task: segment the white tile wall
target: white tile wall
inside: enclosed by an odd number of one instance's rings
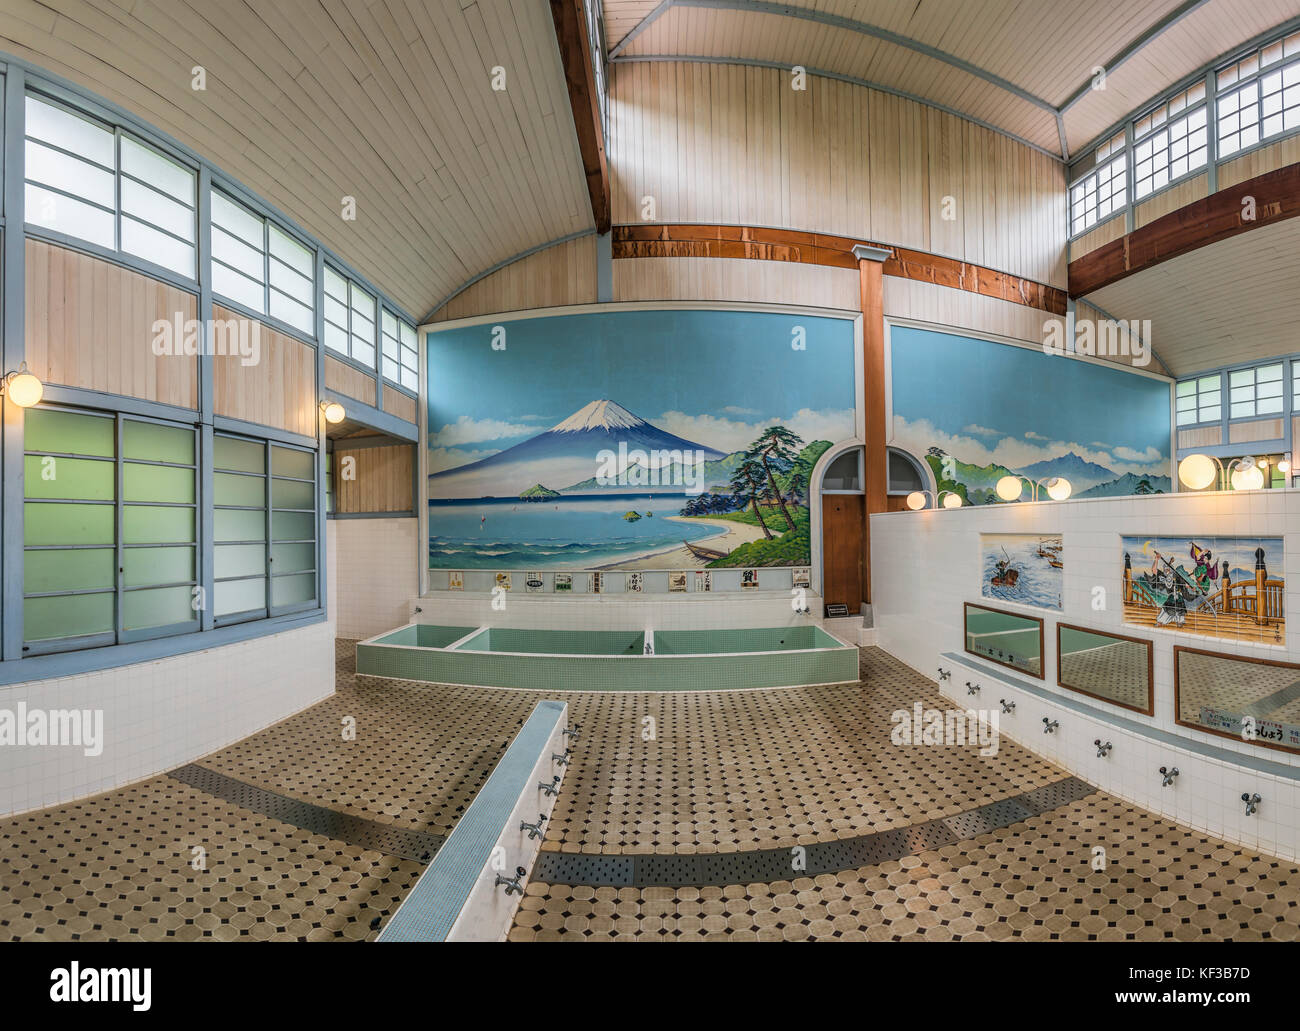
[[[418,520],[409,518],[332,519],[328,521],[329,532],[327,536],[329,587],[337,635],[344,638],[364,639],[409,621],[410,600],[418,594]]]
[[[0,709],[16,712],[21,701],[30,709],[103,709],[104,747],[100,756],[87,757],[80,747],[23,745],[0,747],[0,816],[41,808],[104,791],[166,771],[206,755],[301,710],[334,692],[333,633],[326,621],[279,634],[118,668],[0,687]]]
[[[1022,691],[984,680],[979,698],[967,696],[965,685],[973,670],[960,666],[940,688],[964,707],[993,708],[1001,696],[1017,702],[1016,715],[1002,717],[1002,732],[1089,782],[1179,822],[1290,859],[1300,859],[1300,781],[1247,768],[1235,757],[1246,755],[1300,771],[1300,756],[1175,725],[1172,648],[1176,644],[1300,662],[1300,628],[1289,626],[1285,646],[1241,644],[1177,632],[1147,631],[1122,625],[1122,536],[1280,536],[1284,540],[1287,613],[1300,612],[1300,489],[1048,502],[873,515],[871,528],[873,607],[878,645],[933,679],[943,652],[963,653],[962,604],[981,601],[980,533],[1061,533],[1064,538],[1064,613],[1056,613],[998,601],[997,606],[1045,617],[1045,681],[1032,681],[1007,669],[1000,672],[1059,696],[1067,696],[1121,719],[1212,745],[1218,758],[1209,758],[1118,727],[1106,719],[1095,720]],[[1155,717],[1149,717],[1056,688],[1055,622],[1107,628],[1155,642]],[[1246,818],[1240,794],[1257,791],[1264,798],[1257,814]],[[1161,788],[1158,767],[1175,765],[1182,771],[1174,786]],[[1093,587],[1105,588],[1108,607],[1095,612],[1091,603]],[[1097,758],[1093,741],[1099,737],[1115,744],[1108,758]],[[1042,717],[1061,721],[1056,734],[1043,734]]]

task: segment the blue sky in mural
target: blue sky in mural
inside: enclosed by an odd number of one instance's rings
[[[509,321],[428,333],[430,471],[435,472],[477,461],[552,428],[596,400],[607,399],[667,432],[727,454],[748,444],[757,430],[779,419],[806,439],[840,439],[853,434],[853,325],[847,320],[772,313],[674,310],[596,313]],[[493,325],[505,327],[505,349],[492,349]],[[792,348],[793,327],[805,327],[806,350]]]
[[[961,476],[973,502],[983,500],[1004,469],[1039,479],[1059,475],[1070,479],[1076,497],[1170,490],[1170,444],[1169,383],[1075,359],[1050,356],[1038,350],[908,327],[895,327],[891,333],[893,442],[922,457],[935,446],[962,463]]]

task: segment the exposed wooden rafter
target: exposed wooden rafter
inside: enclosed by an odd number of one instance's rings
[[[576,130],[597,233],[608,233],[611,222],[611,191],[598,92],[583,0],[549,0]]]

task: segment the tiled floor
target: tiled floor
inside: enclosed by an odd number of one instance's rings
[[[869,937],[1295,937],[1300,924],[1300,869],[1227,846],[1099,794],[970,841],[837,875],[732,887],[623,889],[531,884],[511,938]],[[970,748],[906,748],[890,744],[891,713],[916,701],[946,709],[930,683],[875,648],[862,652],[862,683],[836,687],[708,694],[571,694],[571,720],[583,728],[543,847],[592,854],[729,852],[828,841],[949,816],[1059,780],[1064,773],[1006,741],[996,757],[981,758]],[[407,893],[423,867],[417,863],[310,832],[162,776],[143,783],[43,812],[0,821],[0,938],[143,938],[366,939]],[[451,829],[541,694],[396,683],[354,676],[350,642],[339,642],[338,694],[197,764],[258,788],[388,826],[445,834]],[[1107,848],[1107,871],[1090,868],[1096,844]],[[343,735],[347,718],[355,719],[356,740]],[[204,869],[194,869],[195,848],[203,849]]]

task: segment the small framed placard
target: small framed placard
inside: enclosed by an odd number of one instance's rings
[[[827,618],[840,617],[845,617],[849,615],[849,610],[847,605],[843,603],[827,603],[825,606],[825,614]]]

